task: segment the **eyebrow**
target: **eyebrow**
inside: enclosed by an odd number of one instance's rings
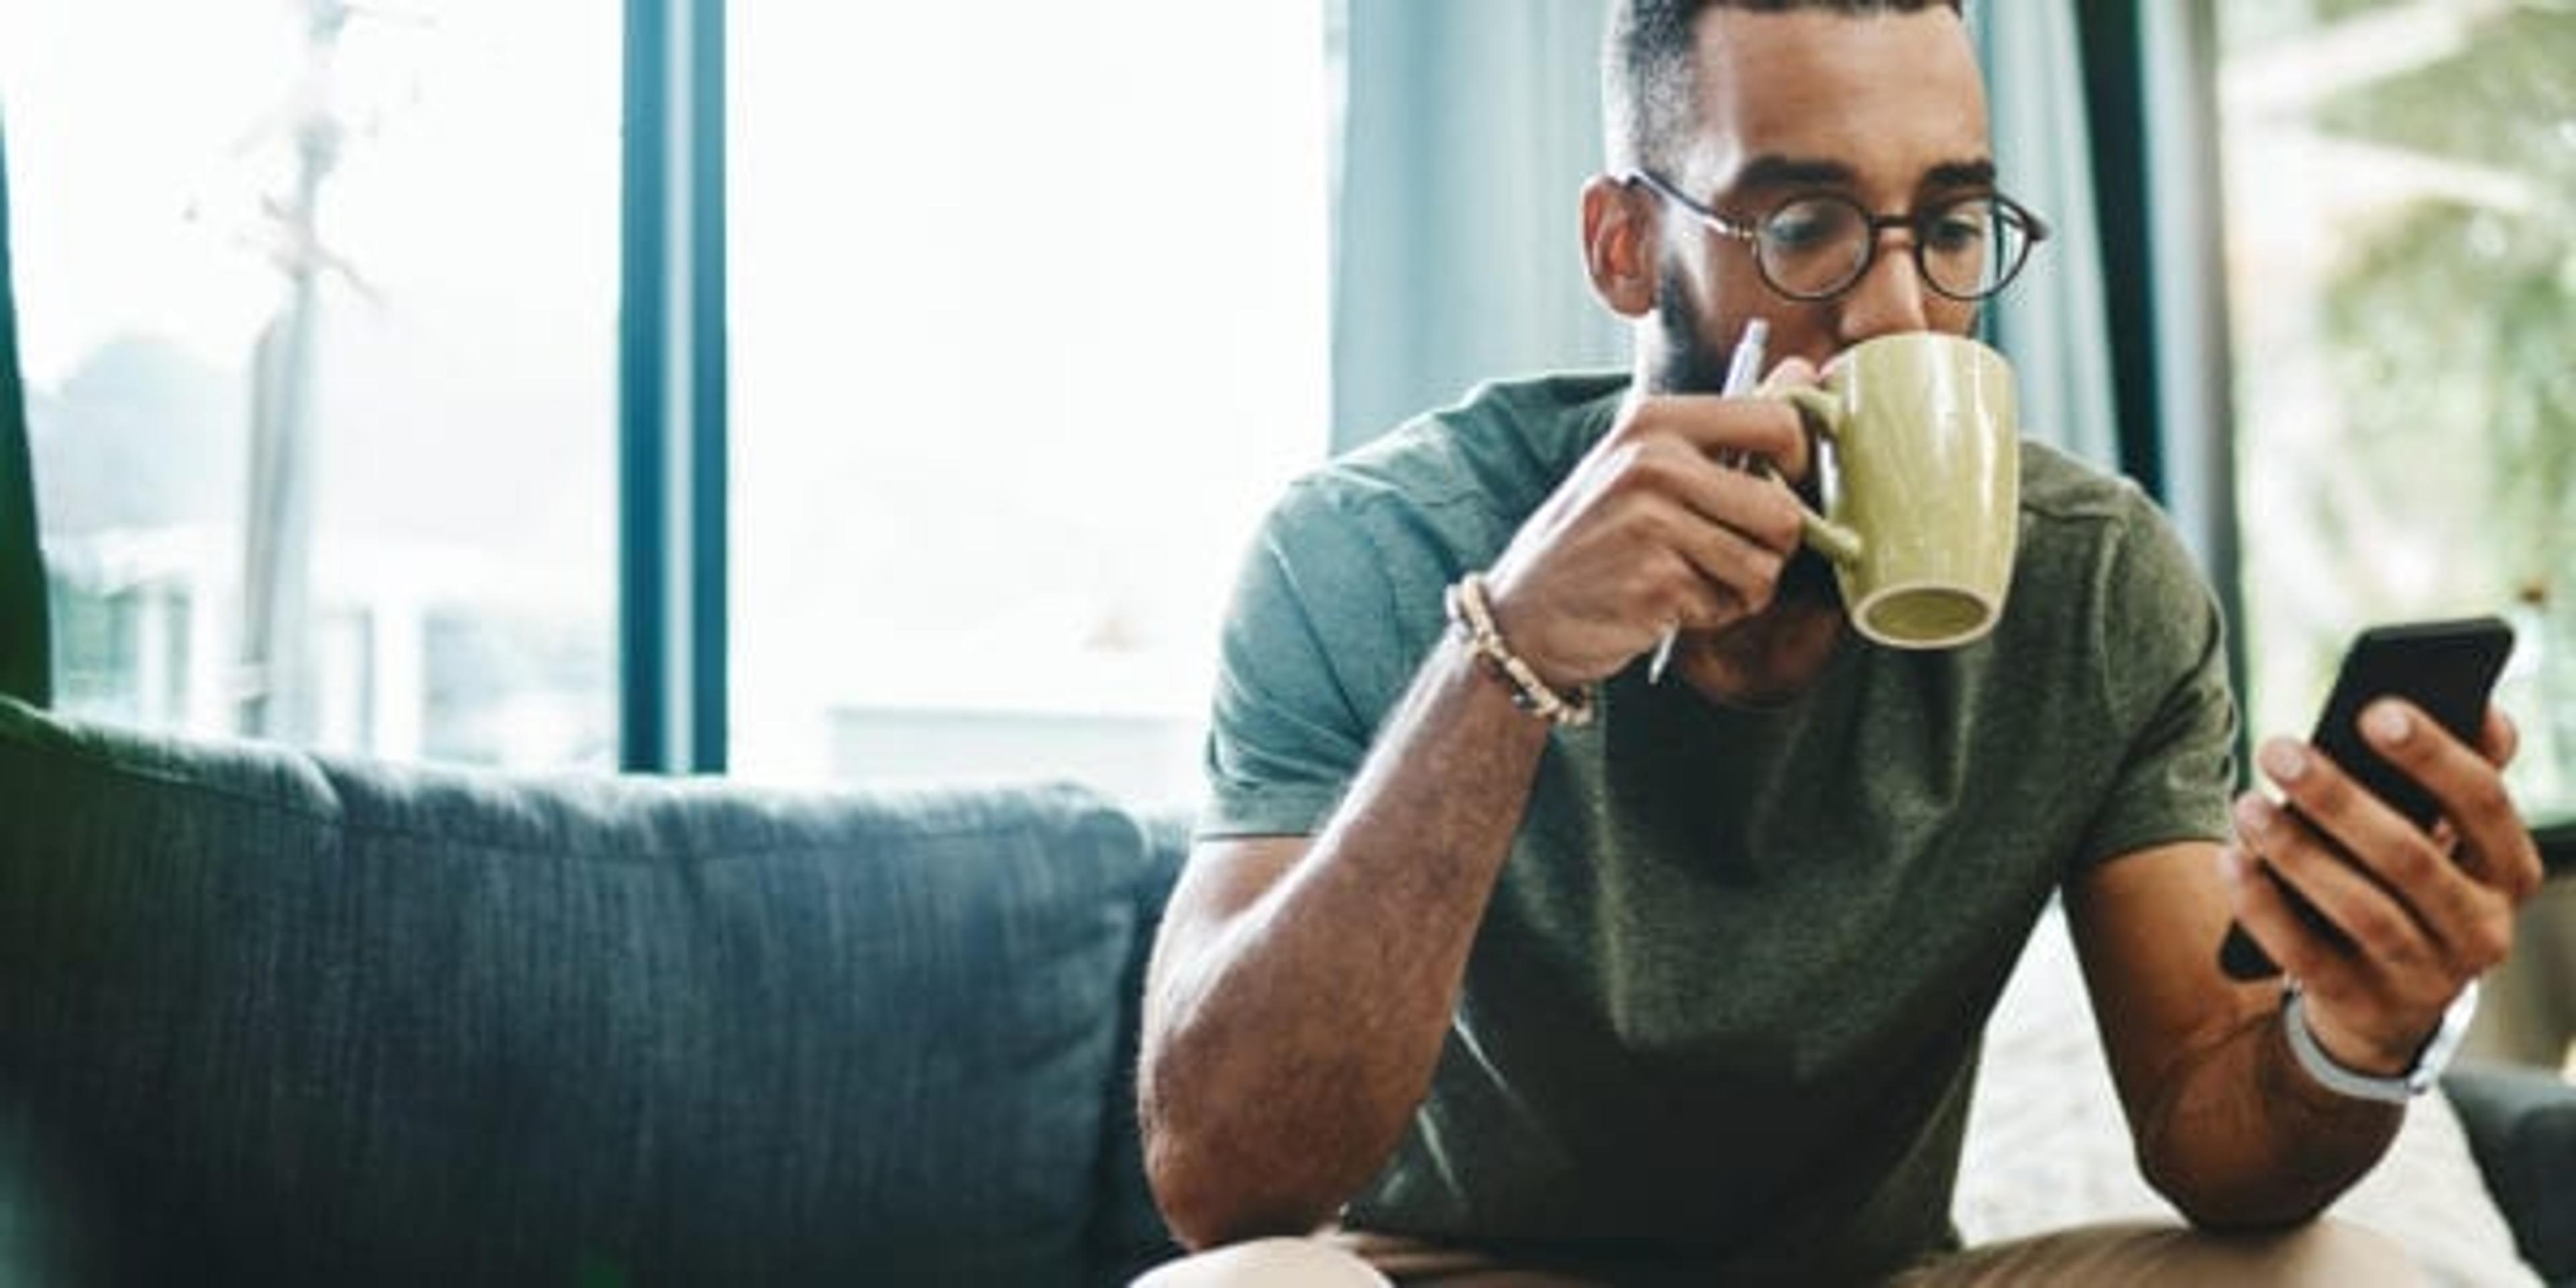
[[[1918,192],[1962,188],[1993,188],[1996,182],[1997,168],[1990,158],[1977,158],[1970,160],[1956,160],[1937,164],[1927,172],[1918,186]]]
[[[1728,192],[1801,185],[1848,186],[1855,180],[1855,172],[1848,165],[1832,159],[1795,157],[1776,153],[1765,153],[1754,158],[1741,166],[1726,186]]]
[[[1726,192],[1744,192],[1798,186],[1852,187],[1857,183],[1857,174],[1849,165],[1832,159],[1769,153],[1757,156],[1742,166],[1726,187]],[[1979,157],[1939,162],[1926,171],[1916,186],[1919,192],[1993,187],[1997,171],[1991,158]]]

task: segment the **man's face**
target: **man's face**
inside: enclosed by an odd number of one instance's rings
[[[1949,9],[1936,7],[1910,14],[1855,17],[1820,11],[1761,13],[1718,7],[1703,13],[1698,30],[1699,133],[1668,180],[1740,224],[1754,224],[1788,196],[1820,190],[1844,193],[1880,215],[1911,212],[1944,195],[1992,188],[1985,96],[1965,27]],[[1794,356],[1822,365],[1845,348],[1878,335],[1925,329],[1964,334],[1975,324],[1976,307],[1935,293],[1921,281],[1906,230],[1881,232],[1877,256],[1861,279],[1836,299],[1806,303],[1778,295],[1761,280],[1750,243],[1718,236],[1677,206],[1660,205],[1659,321],[1663,339],[1659,376],[1667,388],[1710,389],[1745,321],[1758,316],[1771,321],[1770,360]]]

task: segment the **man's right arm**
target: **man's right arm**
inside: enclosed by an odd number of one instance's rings
[[[1522,812],[1549,726],[1514,706],[1509,693],[1453,634],[1432,652],[1326,829],[1318,836],[1223,840],[1202,844],[1170,900],[1148,980],[1140,1089],[1147,1166],[1159,1202],[1180,1240],[1193,1247],[1315,1229],[1383,1165],[1427,1089],[1449,1027],[1471,944]]]
[[[1476,931],[1520,821],[1551,726],[1513,703],[1513,690],[1453,630],[1430,651],[1317,836],[1216,841],[1198,850],[1168,904],[1147,985],[1139,1085],[1148,1173],[1167,1220],[1194,1247],[1313,1229],[1366,1184],[1389,1156],[1428,1088],[1448,1031]],[[1638,400],[1523,525],[1487,575],[1499,635],[1552,691],[1564,693],[1605,677],[1654,644],[1663,624],[1717,632],[1767,608],[1783,561],[1799,540],[1799,506],[1785,485],[1715,463],[1749,450],[1801,477],[1806,444],[1795,413],[1783,403],[1694,397]]]

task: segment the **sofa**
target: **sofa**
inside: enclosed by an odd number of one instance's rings
[[[1114,1284],[1173,1252],[1141,1176],[1130,1085],[1143,959],[1184,848],[1183,828],[1070,785],[988,785],[932,791],[783,791],[718,780],[471,772],[138,733],[0,700],[0,1282],[343,1284]],[[2466,1070],[2414,1114],[2388,1164],[2346,1204],[2346,1214],[2398,1236],[2444,1284],[2566,1282],[2576,1271],[2576,1096],[2548,1077],[2485,1088]],[[1956,1213],[1972,1238],[2161,1207],[2136,1184],[2061,937],[2053,926],[2036,943],[1992,1027]]]

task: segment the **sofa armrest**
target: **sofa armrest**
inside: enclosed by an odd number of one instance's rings
[[[2576,1086],[2543,1070],[2490,1063],[2462,1063],[2445,1076],[2443,1086],[2462,1121],[2487,1186],[2506,1217],[2525,1260],[2553,1283],[2576,1280]]]

